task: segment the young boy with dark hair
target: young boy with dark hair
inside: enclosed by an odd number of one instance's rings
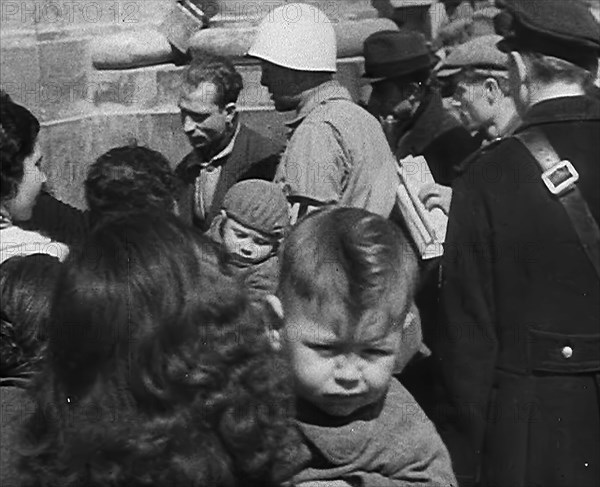
[[[225,194],[220,213],[213,221],[207,235],[213,240],[223,245],[229,257],[229,267],[233,274],[243,279],[247,290],[252,298],[260,299],[274,293],[277,287],[279,275],[278,249],[290,225],[290,218],[288,202],[281,188],[276,183],[255,179],[249,179],[236,184]]]
[[[414,399],[392,375],[408,361],[406,350],[415,350],[414,346],[406,347],[408,323],[418,276],[418,260],[406,236],[388,220],[360,209],[337,208],[312,213],[293,230],[284,245],[278,297],[271,300],[284,322],[280,335],[282,349],[289,355],[295,379],[298,424],[307,445],[307,467],[294,479],[298,485],[341,486],[398,486],[421,485],[446,487],[456,485],[449,455],[436,430]]]

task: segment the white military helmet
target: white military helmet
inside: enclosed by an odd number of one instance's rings
[[[291,3],[279,7],[275,9],[263,19],[258,28],[257,35],[248,52],[249,56],[256,57],[280,66],[296,70],[307,71],[336,72],[337,47],[335,33],[330,19],[321,11],[313,5],[301,3]]]

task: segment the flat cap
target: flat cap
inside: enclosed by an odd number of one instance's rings
[[[438,76],[445,77],[454,75],[466,68],[471,68],[483,74],[493,74],[507,71],[507,66],[508,58],[507,54],[498,49],[497,44],[503,37],[496,35],[487,35],[474,38],[460,45],[456,46],[438,68]]]
[[[563,59],[586,69],[593,67],[597,63],[600,52],[600,26],[587,5],[582,0],[497,0],[496,5],[503,10],[495,19],[495,32],[503,37],[497,46],[505,52],[527,50]]]

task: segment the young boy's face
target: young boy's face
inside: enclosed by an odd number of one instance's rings
[[[222,231],[222,241],[228,253],[239,256],[248,261],[253,262],[258,262],[266,258],[273,250],[275,245],[271,239],[260,233],[247,227],[231,218],[226,218]]]
[[[286,303],[283,334],[284,344],[290,357],[295,378],[297,394],[329,415],[344,417],[351,414],[361,408],[377,401],[386,393],[394,369],[396,353],[399,348],[401,335],[399,331],[395,330],[375,339],[369,339],[359,336],[349,340],[339,336],[333,327],[316,321],[305,312],[303,303],[294,299],[291,303]]]

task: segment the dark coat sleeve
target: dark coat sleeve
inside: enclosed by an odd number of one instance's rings
[[[462,126],[458,126],[446,131],[440,135],[430,144],[424,150],[423,155],[427,161],[436,182],[440,184],[450,186],[460,173],[461,163],[479,149],[480,145],[479,141],[475,138]]]
[[[493,267],[494,252],[486,207],[485,191],[472,182],[477,180],[481,164],[477,164],[472,170],[456,182],[449,218],[449,224],[442,264],[442,282],[441,299],[443,314],[434,347],[441,361],[444,381],[450,401],[457,415],[459,432],[472,447],[471,453],[476,456],[480,452],[486,420],[486,416],[492,385],[498,346],[495,331],[494,290]]]
[[[27,230],[37,231],[54,240],[67,244],[69,247],[81,245],[89,232],[90,221],[89,223],[88,213],[80,210],[60,201],[48,193],[42,192],[39,196],[34,207],[31,219],[26,222],[19,222],[19,226]]]

